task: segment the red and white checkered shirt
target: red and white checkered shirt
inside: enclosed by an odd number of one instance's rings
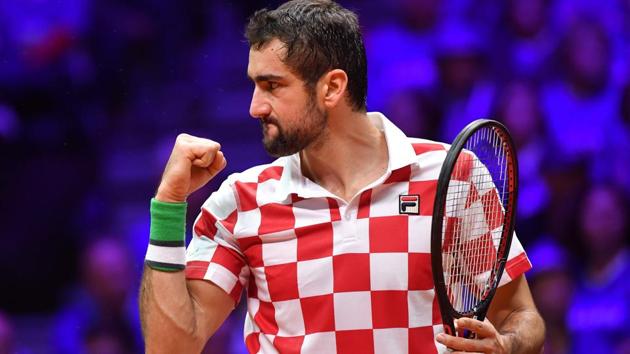
[[[348,203],[301,175],[299,155],[282,157],[270,164],[257,166],[242,173],[231,175],[205,203],[194,225],[193,238],[187,250],[186,276],[190,279],[207,279],[223,289],[236,301],[240,299],[243,288],[247,288],[247,313],[244,332],[245,342],[250,353],[429,353],[446,352],[446,348],[434,340],[435,335],[443,330],[432,279],[430,257],[430,231],[437,180],[448,145],[420,139],[409,138],[380,113],[368,113],[369,119],[385,134],[389,156],[388,171],[379,179],[363,189]],[[514,237],[502,283],[506,283],[530,269],[531,265],[518,239]],[[418,215],[400,214],[400,195],[419,195]]]

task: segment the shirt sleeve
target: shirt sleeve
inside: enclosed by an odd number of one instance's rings
[[[186,253],[186,266],[185,273],[187,279],[201,279],[211,281],[222,289],[234,300],[235,304],[239,301],[243,289],[246,285],[249,277],[249,270],[244,256],[233,234],[235,225],[238,215],[237,205],[234,193],[229,178],[208,199],[201,208],[201,212],[195,221],[192,232],[193,236]]]
[[[523,247],[515,233],[513,236],[507,261],[504,272],[500,280],[499,286],[503,286],[531,269],[532,265]]]

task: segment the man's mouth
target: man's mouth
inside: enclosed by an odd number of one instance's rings
[[[275,135],[274,131],[278,131],[279,127],[275,120],[270,119],[266,119],[261,121],[262,130],[264,135],[266,136]]]
[[[274,126],[277,131],[279,128],[279,126],[276,120],[272,118],[266,118],[261,120],[261,124],[263,129],[263,133],[266,134],[268,133],[271,128],[272,130]]]

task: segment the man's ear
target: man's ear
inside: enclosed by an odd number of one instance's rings
[[[333,108],[346,99],[348,79],[346,72],[340,69],[333,69],[325,74],[320,81],[321,85],[321,91],[323,99],[323,102],[326,108]]]

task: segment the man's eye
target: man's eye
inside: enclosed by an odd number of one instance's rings
[[[268,86],[270,90],[273,90],[279,87],[279,84],[276,82],[269,82]]]

